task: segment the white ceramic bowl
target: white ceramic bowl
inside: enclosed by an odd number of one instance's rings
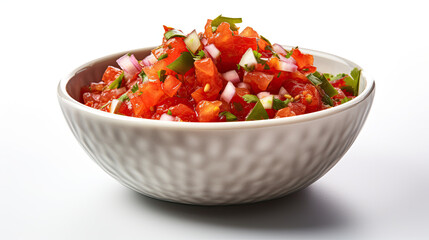
[[[99,81],[106,67],[115,64],[115,60],[126,53],[119,53],[92,61],[83,65],[72,72],[58,84],[58,99],[66,120],[77,140],[95,162],[110,175],[126,186],[145,195],[164,200],[183,203],[207,205],[247,203],[280,197],[306,187],[321,177],[336,164],[351,146],[361,129],[368,115],[375,93],[375,83],[363,70],[361,76],[360,95],[353,100],[339,106],[318,112],[287,118],[246,122],[206,123],[171,122],[135,118],[111,114],[88,107],[79,102],[81,87],[95,81]],[[319,71],[333,73],[348,73],[355,67],[360,67],[348,60],[329,54],[311,50],[301,49],[307,53],[313,54]],[[151,48],[130,51],[140,59],[147,55]]]

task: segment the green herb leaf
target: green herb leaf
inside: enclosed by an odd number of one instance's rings
[[[237,70],[240,70],[241,67],[238,63],[237,66]]]
[[[204,58],[205,56],[205,52],[202,50],[201,50],[196,54],[198,55],[193,55],[193,58],[196,62],[196,60],[200,60]]]
[[[350,72],[351,78],[350,76],[346,76],[344,80],[347,86],[342,88],[343,89],[345,89],[350,92],[353,93],[354,96],[357,96],[359,92],[359,87],[360,79],[361,69],[355,68]],[[348,87],[350,88],[347,88]]]
[[[287,53],[285,57],[286,58],[290,58],[291,57],[293,53],[293,49],[288,52]]]
[[[259,98],[255,95],[249,94],[247,94],[242,97],[244,101],[248,102],[246,103],[258,102],[259,100]]]
[[[287,100],[283,101],[279,99],[274,98],[273,103],[273,109],[275,110],[279,110],[288,106],[289,102],[292,100],[288,99],[285,99]]]
[[[246,118],[246,121],[258,120],[267,119],[269,118],[269,116],[262,104],[259,100],[258,100],[256,104],[252,110],[250,112]]]
[[[269,40],[261,35],[260,34],[261,39],[262,39],[268,43],[270,47],[272,45]]]
[[[124,72],[123,72],[109,85],[109,89],[116,89],[121,87],[123,76],[124,78]]]
[[[194,66],[194,61],[193,57],[190,52],[184,51],[186,52],[182,52],[180,56],[173,62],[166,67],[176,72],[177,73],[184,75],[187,72]]]
[[[134,84],[131,90],[133,93],[137,92],[139,89],[137,82],[136,84]]]
[[[223,111],[225,112],[222,112],[218,115],[221,116],[225,115],[226,119],[226,121],[236,121],[237,119],[237,117],[231,113],[227,111]]]
[[[143,83],[149,80],[148,77],[144,71],[143,70],[139,73],[139,78],[140,76],[142,80],[142,84]]]
[[[316,72],[313,73],[308,75],[307,78],[316,86],[320,86],[321,89],[330,97],[332,97],[338,94],[338,92],[337,91],[325,77],[325,76],[316,71]]]
[[[168,54],[166,53],[161,55],[160,55],[158,59],[157,60],[159,61],[168,57]]]
[[[119,97],[118,100],[122,102],[130,100],[130,99],[126,93],[125,93]]]
[[[176,29],[171,29],[173,30],[167,31],[164,35],[165,39],[168,40],[173,37],[186,37],[182,32]]]
[[[339,101],[341,101],[341,105],[342,104],[351,100],[353,99],[351,98],[345,97]]]
[[[218,16],[218,17],[213,20],[211,24],[213,29],[213,27],[217,27],[216,28],[223,22],[225,22],[229,23],[230,27],[231,30],[234,31],[238,30],[238,27],[234,24],[240,23],[242,22],[242,18],[234,18],[224,17],[221,15]],[[216,30],[212,31],[215,32]]]
[[[156,73],[158,73],[159,80],[162,82],[164,82],[167,76],[166,75],[166,70],[162,69],[163,70],[160,70]]]
[[[168,109],[167,113],[168,115],[172,115],[172,113],[170,109]]]

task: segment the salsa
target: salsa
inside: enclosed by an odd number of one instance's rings
[[[203,32],[198,33],[194,30],[187,35],[178,29],[164,26],[165,31],[161,45],[152,50],[150,55],[139,61],[133,54],[126,54],[117,60],[118,66],[108,66],[99,82],[94,82],[82,88],[83,103],[90,107],[111,113],[134,117],[170,121],[206,122],[247,121],[289,117],[319,111],[342,104],[356,97],[359,89],[360,69],[354,68],[349,75],[344,73],[333,75],[326,73],[319,73],[313,63],[313,55],[302,52],[298,47],[287,49],[278,44],[273,44],[266,38],[260,35],[252,27],[247,27],[240,31],[236,24],[241,23],[241,18],[229,18],[221,16],[207,20]]]

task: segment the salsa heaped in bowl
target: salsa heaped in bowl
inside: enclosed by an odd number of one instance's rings
[[[117,59],[118,66],[108,66],[101,79],[96,79],[88,86],[82,87],[82,98],[85,105],[104,111],[128,116],[169,121],[205,122],[244,121],[289,117],[319,111],[339,105],[352,99],[358,94],[360,70],[356,68],[349,74],[341,73],[334,76],[326,73],[319,73],[313,65],[313,56],[300,51],[298,47],[287,50],[279,44],[273,44],[250,27],[239,30],[236,24],[241,22],[241,18],[228,18],[220,16],[212,20],[208,19],[203,32],[197,34],[195,30],[186,35],[177,29],[164,26],[165,31],[162,44],[151,51],[150,55],[139,61],[133,54],[127,54]]]

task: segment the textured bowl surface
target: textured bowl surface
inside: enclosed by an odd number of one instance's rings
[[[287,118],[246,122],[209,123],[166,122],[115,115],[90,108],[78,102],[81,87],[93,81],[99,81],[106,67],[115,64],[115,60],[125,53],[118,53],[88,63],[78,68],[60,82],[58,89],[58,98],[66,120],[77,140],[95,162],[109,174],[126,186],[145,195],[164,200],[192,204],[210,205],[255,202],[280,197],[306,187],[321,177],[338,162],[354,142],[364,123],[369,112],[375,93],[375,82],[362,70],[360,95],[355,99],[337,107],[310,114]],[[348,60],[332,55],[316,51],[303,49],[304,52],[313,54],[319,71],[333,73],[348,73],[355,67],[360,67]],[[147,55],[151,48],[130,51],[140,59]]]

